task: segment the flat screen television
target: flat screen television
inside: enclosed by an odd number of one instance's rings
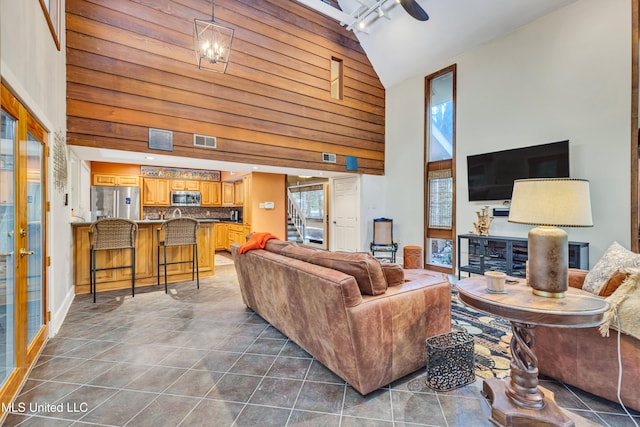
[[[511,199],[514,179],[539,178],[569,177],[569,140],[557,142],[468,156],[467,161],[469,201],[484,201],[507,200]]]

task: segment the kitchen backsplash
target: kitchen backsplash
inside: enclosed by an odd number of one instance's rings
[[[143,209],[143,219],[155,220],[160,218],[159,211],[165,211],[165,219],[172,218],[175,210],[177,217],[179,211],[183,217],[190,217],[200,219],[214,219],[229,220],[231,216],[231,211],[238,211],[239,219],[242,219],[243,207],[181,207],[177,208],[173,207],[161,207],[145,206]]]

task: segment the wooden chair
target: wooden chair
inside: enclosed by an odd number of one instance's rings
[[[192,267],[192,280],[194,280],[194,272],[197,278],[197,286],[199,289],[199,273],[198,256],[197,231],[199,224],[197,220],[190,218],[175,218],[165,221],[157,231],[158,250],[157,261],[157,270],[158,276],[156,285],[160,286],[160,265],[164,266],[164,275],[165,293],[168,293],[167,282],[167,265],[186,263],[191,263]],[[176,246],[183,246],[189,244],[192,248],[192,260],[171,262],[167,262],[167,247]],[[160,262],[160,254],[162,248],[163,254],[163,263]]]
[[[138,228],[137,224],[133,221],[121,218],[107,218],[93,222],[90,226],[89,232],[90,252],[90,290],[93,294],[93,301],[95,304],[97,289],[96,272],[99,271],[126,268],[131,268],[132,274],[131,276],[132,296],[135,296],[135,247]],[[131,265],[97,268],[96,263],[96,252],[102,250],[116,250],[118,249],[131,249]]]
[[[370,245],[370,249],[373,256],[384,261],[388,261],[395,263],[396,259],[396,255],[398,248],[398,244],[393,241],[393,220],[386,218],[377,218],[373,220],[374,229],[373,232],[373,241]],[[382,252],[390,255],[386,257],[376,257],[376,252]]]

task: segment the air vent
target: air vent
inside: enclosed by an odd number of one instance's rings
[[[332,163],[336,163],[336,154],[332,153],[324,153],[323,151],[322,156],[322,161],[325,162]]]
[[[194,134],[194,146],[205,148],[215,149],[217,144],[217,139],[215,138],[217,137]]]

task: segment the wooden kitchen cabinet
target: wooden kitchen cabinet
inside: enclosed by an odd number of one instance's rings
[[[201,206],[221,206],[221,183],[212,181],[200,181],[201,201]]]
[[[234,205],[237,206],[243,206],[244,202],[243,180],[239,180],[234,182]]]
[[[230,251],[231,245],[237,243],[242,244],[246,243],[246,237],[250,232],[250,227],[244,226],[245,225],[228,224],[228,243],[227,250]]]
[[[93,176],[92,185],[101,186],[139,186],[139,177],[137,176],[122,175],[102,174],[94,174]]]
[[[194,180],[171,180],[171,190],[176,191],[201,191],[201,185],[200,181]]]
[[[143,178],[143,205],[150,206],[170,206],[170,180],[166,179],[150,178]]]
[[[223,182],[222,185],[222,205],[225,206],[233,206],[234,204],[234,183],[232,182]]]
[[[222,223],[216,223],[215,226],[215,250],[228,250],[228,229],[229,225]]]

